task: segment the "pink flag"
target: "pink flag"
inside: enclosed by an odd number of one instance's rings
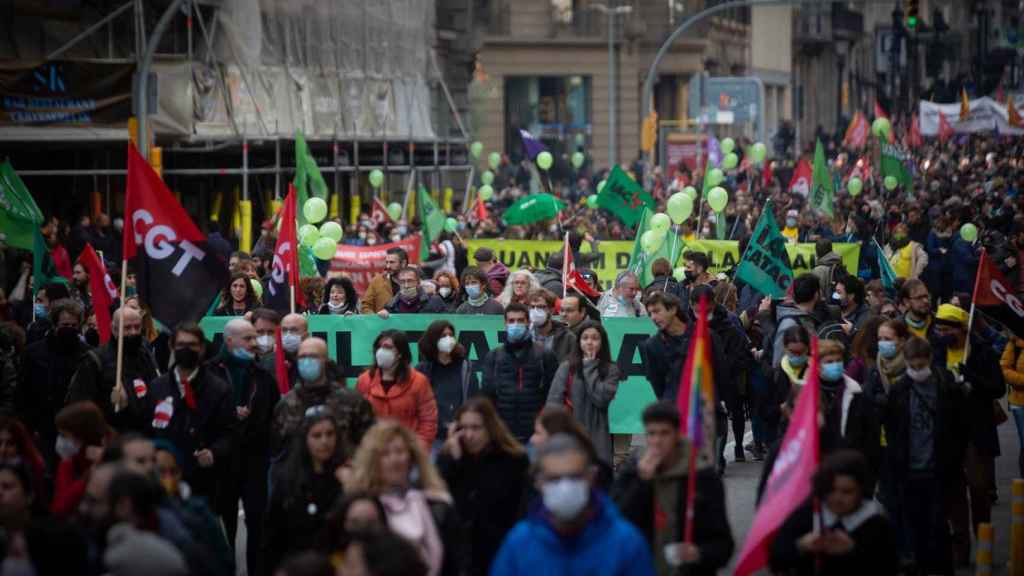
[[[747,576],[765,567],[768,562],[771,543],[777,531],[790,515],[805,502],[812,492],[812,476],[819,462],[818,406],[819,402],[818,353],[818,339],[814,337],[805,386],[800,394],[784,438],[769,477],[759,506],[733,573],[737,576]]]

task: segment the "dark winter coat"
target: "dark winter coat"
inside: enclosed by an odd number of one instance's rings
[[[972,294],[974,287],[977,270],[980,260],[980,249],[978,245],[967,242],[958,236],[954,239],[951,260],[953,289],[954,293],[963,293]]]
[[[533,432],[534,420],[545,403],[558,363],[553,353],[544,350],[542,346],[529,340],[516,345],[506,344],[488,352],[481,363],[482,381],[482,391],[494,400],[497,411],[508,426],[512,434],[521,442],[526,443]]]
[[[312,473],[300,482],[293,478],[280,478],[275,481],[264,519],[265,528],[264,535],[265,569],[269,574],[286,558],[296,553],[312,549],[317,545],[316,535],[322,531],[327,513],[342,491],[341,485],[335,476],[334,470],[326,470],[320,474]]]
[[[274,376],[260,368],[255,361],[250,363],[245,370],[244,382],[239,383],[242,397],[235,402],[234,398],[235,384],[232,380],[228,366],[227,349],[205,366],[214,375],[227,383],[233,398],[233,411],[238,407],[245,407],[250,411],[245,419],[238,418],[237,436],[238,441],[234,455],[240,464],[244,458],[252,458],[267,459],[270,452],[270,438],[272,413],[274,408],[281,399]]]
[[[303,383],[293,388],[281,398],[274,409],[273,415],[272,446],[274,454],[280,454],[288,445],[289,437],[301,428],[306,410],[314,406],[325,405],[333,416],[338,441],[345,443],[347,455],[353,454],[364,434],[374,423],[375,417],[372,405],[360,394],[335,381],[329,380],[322,385],[313,386]]]
[[[935,458],[935,478],[940,479],[952,479],[961,476],[963,457],[968,437],[964,393],[960,386],[956,384],[951,373],[940,367],[933,367],[931,381],[937,388],[936,410],[934,427],[935,435],[933,447]],[[882,422],[886,431],[888,465],[896,481],[904,481],[909,476],[911,407],[911,379],[905,376],[891,386],[884,408]]]
[[[658,399],[674,401],[677,397],[680,377],[688,355],[690,340],[695,332],[696,325],[691,321],[681,336],[670,336],[661,331],[654,334],[641,344],[640,350],[647,377]],[[723,346],[719,337],[713,331],[710,335],[712,343],[712,358],[716,397],[723,398],[722,388],[726,381],[718,375],[728,373],[725,367],[726,362],[723,355]]]
[[[145,430],[148,424],[144,419],[149,400],[148,385],[160,375],[156,360],[150,345],[143,343],[134,353],[124,350],[122,382],[128,399],[128,407],[116,413],[110,398],[115,383],[116,375],[117,340],[113,338],[108,344],[84,356],[79,364],[77,373],[69,388],[66,402],[92,401],[103,410],[107,423],[122,432],[130,430]]]
[[[429,360],[424,360],[416,366],[416,370],[422,373],[429,381],[433,390],[438,410],[438,437],[442,438],[446,435],[448,426],[453,420],[456,410],[469,398],[480,393],[480,386],[472,361],[464,359],[458,362],[458,366],[448,370]]]
[[[56,434],[54,419],[58,411],[64,407],[69,384],[82,358],[90,348],[76,339],[74,348],[67,350],[60,350],[52,331],[44,338],[28,346],[25,353],[15,397],[15,402],[19,416],[30,430],[34,431],[39,437],[41,449],[52,459]]]
[[[407,304],[402,300],[400,295],[394,296],[383,308],[392,314],[438,314],[447,312],[447,307],[440,297],[420,291],[417,299],[412,302]]]
[[[979,449],[984,455],[1000,456],[999,441],[995,423],[993,402],[1006,394],[1006,386],[1000,363],[1000,359],[988,341],[972,335],[969,347],[969,355],[962,372],[964,387],[965,430],[969,442]],[[937,365],[945,368],[947,352],[947,348],[938,342],[937,337],[932,337],[933,358]]]

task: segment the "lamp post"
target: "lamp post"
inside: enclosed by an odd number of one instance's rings
[[[617,83],[615,59],[615,31],[614,20],[615,16],[620,14],[625,15],[632,12],[632,6],[624,6],[612,7],[607,4],[597,3],[590,5],[590,8],[602,13],[607,17],[608,35],[608,102],[609,108],[608,117],[609,123],[608,146],[608,164],[611,169],[617,162],[617,105],[616,101],[617,89]],[[609,0],[610,5],[616,0]]]

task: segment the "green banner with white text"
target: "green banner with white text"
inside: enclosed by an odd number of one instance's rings
[[[467,350],[471,359],[476,360],[484,357],[488,351],[500,345],[505,339],[503,318],[498,315],[425,315],[394,315],[385,320],[373,315],[349,316],[314,315],[308,317],[310,334],[327,341],[330,355],[343,371],[349,386],[354,386],[357,376],[372,363],[372,342],[381,331],[389,329],[401,330],[407,334],[411,345],[414,365],[419,361],[416,343],[431,322],[440,319],[448,320],[455,326],[457,338]],[[609,318],[602,321],[608,333],[611,355],[627,378],[619,387],[616,397],[609,410],[611,433],[642,433],[640,415],[644,407],[656,399],[647,380],[638,347],[655,331],[654,323],[645,318]],[[200,323],[209,340],[219,340],[225,324],[233,318],[207,316]]]

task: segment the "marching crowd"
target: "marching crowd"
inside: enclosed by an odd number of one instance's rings
[[[847,178],[853,168],[866,176],[862,194],[838,193],[832,219],[813,212],[803,194],[746,166],[726,173],[734,198],[722,215],[742,251],[763,209],[770,206],[788,239],[816,244],[814,269],[795,278],[789,296],[774,300],[712,266],[706,253],[685,252],[685,275],[666,260],[655,261],[649,286],[625,270],[603,294],[582,244],[617,237],[582,199],[557,226],[595,297],[563,286],[563,253],[551,254],[542,270],[511,270],[487,247],[468,255],[461,239],[489,225],[471,220],[442,236],[429,263],[413,267],[402,248],[389,249],[383,272],[359,295],[348,277],[302,279],[306,310],[281,316],[260,301],[271,259],[230,250],[218,233],[232,275],[211,315],[231,317],[214,340],[195,323],[161,327],[134,293],[134,270],[127,270],[126,298],[112,313],[113,338],[101,346],[86,269],[69,264],[84,244],[108,243],[108,259],[119,249],[119,220],[85,218],[71,230],[53,221],[45,229],[55,263],[69,276],[31,293],[31,267],[7,249],[0,288],[0,574],[182,574],[319,575],[716,574],[735,552],[723,481],[728,430],[736,440],[732,461],[763,461],[762,491],[794,406],[809,376],[811,341],[818,337],[821,462],[813,478],[814,498],[785,521],[770,547],[770,569],[779,574],[948,574],[968,564],[976,526],[992,520],[995,458],[1020,448],[1000,446],[996,428],[1009,418],[1000,402],[1006,395],[1020,438],[1024,440],[1024,340],[970,310],[976,270],[983,248],[1020,293],[1024,222],[1024,156],[1019,143],[974,136],[950,147],[929,146],[914,152],[915,187],[886,190],[853,152],[836,150],[832,169]],[[372,349],[372,365],[352,383],[308,325],[310,315],[419,314],[498,314],[504,319],[504,344],[472,360],[451,321],[438,319],[413,343],[403,331],[389,329],[357,339]],[[677,397],[700,302],[707,302],[717,419],[715,458],[690,479],[690,441],[681,437]],[[606,318],[648,318],[657,331],[640,346],[645,375],[658,399],[642,412],[643,433],[631,437],[610,432],[609,407],[624,379],[601,321]],[[860,243],[859,265],[847,271],[832,243]],[[680,169],[672,182],[653,174],[658,202],[692,175]],[[694,534],[684,539],[686,502],[694,490]],[[359,226],[386,239],[393,232],[364,219]],[[883,284],[880,257],[891,264],[896,285]],[[278,348],[283,350],[287,387],[277,381]],[[705,231],[687,223],[675,232],[687,240]],[[974,241],[958,233],[965,222],[982,231]],[[235,551],[240,521],[245,523],[244,549]],[[748,421],[754,441],[743,445]]]

